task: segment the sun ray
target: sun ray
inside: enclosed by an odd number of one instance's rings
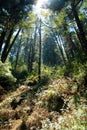
[[[41,11],[43,10],[47,10],[42,7],[45,7],[45,4],[49,1],[47,0],[37,0],[37,2],[34,10],[35,14],[37,14],[38,17],[41,17]]]

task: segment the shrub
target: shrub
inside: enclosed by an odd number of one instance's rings
[[[2,63],[0,60],[0,84],[3,88],[7,90],[11,89],[12,85],[14,85],[15,81],[16,83],[16,77],[15,79],[11,72],[11,65],[8,63]]]
[[[64,76],[64,75],[66,71],[66,66],[64,66],[56,68],[55,74],[59,76]]]
[[[18,81],[20,81],[24,79],[26,79],[26,78],[28,75],[28,71],[25,65],[18,67],[17,68],[17,69],[13,71],[13,75],[17,78]]]
[[[48,110],[50,111],[54,111],[61,112],[62,107],[63,109],[64,102],[62,98],[57,95],[51,95],[48,100]]]
[[[43,75],[39,83],[40,87],[42,85],[47,85],[49,83],[50,79],[51,78],[47,75]]]

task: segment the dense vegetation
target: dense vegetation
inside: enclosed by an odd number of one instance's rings
[[[42,2],[38,0],[6,0],[0,0],[0,129],[3,130],[13,129],[16,130],[75,130],[87,130],[87,0],[42,0]]]

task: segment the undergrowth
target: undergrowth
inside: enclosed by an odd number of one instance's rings
[[[3,124],[5,128],[9,128],[4,125],[6,121],[9,123],[9,120],[15,120],[19,119],[23,120],[19,128],[20,130],[24,129],[29,130],[86,130],[87,128],[87,78],[87,65],[85,62],[84,64],[78,63],[74,61],[70,66],[56,67],[58,66],[53,67],[49,67],[43,66],[42,71],[41,80],[38,84],[38,76],[33,74],[27,76],[27,80],[26,80],[24,85],[22,88],[20,87],[14,92],[17,93],[21,91],[21,95],[19,95],[18,100],[23,94],[25,99],[23,99],[23,101],[20,105],[19,104],[15,110],[12,110],[11,106],[7,104],[8,111],[4,111],[6,110],[2,105],[1,109],[2,108],[0,112],[0,118],[1,128],[3,128]],[[27,92],[27,88],[29,89]],[[23,90],[25,90],[24,94]],[[27,118],[26,119],[26,120],[23,119]]]

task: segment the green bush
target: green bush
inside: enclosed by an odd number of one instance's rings
[[[26,66],[24,64],[23,66],[17,67],[17,69],[13,71],[13,75],[17,78],[18,81],[20,81],[24,79],[26,79],[26,78],[28,75],[28,71]]]
[[[24,83],[29,86],[33,86],[37,84],[38,82],[38,77],[32,74],[30,76],[29,74],[25,82]]]
[[[40,87],[42,85],[47,85],[50,81],[50,77],[47,75],[43,75],[41,78],[41,79],[39,83]]]
[[[11,89],[15,82],[16,82],[16,77],[15,79],[11,72],[11,65],[8,63],[2,63],[0,60],[0,84],[3,88],[7,90]]]
[[[64,76],[64,74],[66,70],[66,66],[64,66],[56,68],[55,75],[62,76]]]

